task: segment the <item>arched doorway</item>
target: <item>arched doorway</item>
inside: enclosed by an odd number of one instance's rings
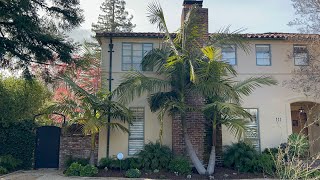
[[[320,153],[320,125],[319,127],[320,120],[319,122],[320,116],[320,104],[312,102],[302,101],[301,102],[297,102],[293,103],[290,104],[291,114],[292,133],[303,134],[308,137],[309,142],[310,146],[310,156],[314,156]]]

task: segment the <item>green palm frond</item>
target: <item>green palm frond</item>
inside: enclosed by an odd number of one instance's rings
[[[164,46],[164,47],[151,50],[142,60],[142,62],[141,64],[143,69],[147,70],[151,70],[152,69],[159,73],[161,73],[165,71],[164,66],[166,63],[167,59],[169,59],[170,55],[172,55],[171,49],[166,46]]]
[[[251,114],[246,111],[238,104],[226,102],[213,101],[215,102],[208,104],[204,106],[204,110],[207,114],[208,113],[215,110],[224,116],[237,117],[245,118],[249,118],[252,119],[252,118]]]
[[[225,119],[219,121],[219,123],[226,126],[229,132],[235,136],[239,141],[240,139],[240,138],[244,136],[244,132],[246,131],[248,122],[243,119],[223,118]]]
[[[152,112],[156,112],[157,111],[163,107],[165,107],[169,100],[170,101],[178,101],[178,96],[176,92],[172,91],[168,92],[160,92],[152,94],[148,99],[149,105]]]
[[[162,91],[166,91],[170,87],[170,83],[167,81],[160,79],[156,78],[148,77],[143,74],[139,72],[132,72],[127,74],[126,74],[120,85],[114,90],[114,95],[118,98],[121,103],[128,103],[134,99],[135,97],[139,97],[144,93],[153,93]]]
[[[165,33],[169,43],[170,43],[170,49],[171,47],[177,56],[179,53],[176,48],[169,32],[165,19],[162,7],[161,6],[158,2],[154,1],[148,5],[147,12],[148,10],[148,17],[151,24],[156,24],[158,28],[160,31]]]
[[[263,85],[268,85],[266,86],[275,85],[279,84],[277,82],[274,78],[266,76],[262,76],[260,77],[251,77],[243,81],[239,82],[234,85],[234,89],[241,95],[249,96],[255,89],[262,86]]]
[[[239,34],[246,30],[246,29],[241,28],[234,31],[232,31],[230,30],[230,26],[225,27],[227,28],[222,28],[216,33],[210,35],[208,44],[215,47],[221,47],[225,45],[234,45],[238,48],[242,49],[243,50],[247,53],[250,53],[250,45],[248,40],[244,38],[242,34]]]

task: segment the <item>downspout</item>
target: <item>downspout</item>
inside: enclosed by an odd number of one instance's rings
[[[109,57],[110,55],[109,60],[109,79],[108,77],[109,85],[109,93],[112,92],[112,63],[113,53],[114,51],[113,52],[114,43],[113,45],[112,33],[110,37],[109,50]],[[106,154],[108,158],[110,154],[110,127],[108,124],[107,132],[107,150]],[[111,108],[109,107],[108,119],[108,123],[109,125],[111,121],[111,116],[110,111],[111,113]],[[110,102],[112,99],[112,98],[110,95],[109,98]]]

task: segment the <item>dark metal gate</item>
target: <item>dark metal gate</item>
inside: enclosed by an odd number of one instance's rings
[[[35,160],[35,167],[36,169],[43,168],[58,168],[59,166],[59,160],[60,140],[60,136],[61,130],[59,127],[51,126],[44,126],[37,129],[36,138]]]

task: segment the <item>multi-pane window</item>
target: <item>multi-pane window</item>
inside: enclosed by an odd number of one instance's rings
[[[134,155],[138,152],[142,150],[144,146],[144,123],[145,115],[144,108],[134,107],[133,109],[133,107],[129,109],[131,110],[133,114],[132,115],[133,117],[132,122],[129,127],[130,135],[129,133],[128,151],[128,155],[130,156]]]
[[[153,44],[149,43],[123,43],[122,46],[122,70],[125,71],[133,70],[142,71],[141,63],[143,58],[148,52],[152,50],[153,46]]]
[[[236,46],[234,45],[224,45],[224,47],[223,45],[221,49],[222,59],[223,61],[229,63],[231,65],[236,65],[237,61],[236,63]]]
[[[247,126],[247,128],[244,134],[244,140],[247,141],[251,142],[254,147],[257,151],[260,151],[260,139],[259,130],[258,113],[258,109],[254,109],[250,108],[251,109],[245,109],[247,112],[251,114],[252,118],[250,121],[248,118],[249,123],[245,126]]]
[[[270,45],[256,45],[256,64],[259,66],[270,66],[271,64],[271,52]]]
[[[303,45],[294,45],[293,49],[294,55],[294,64],[297,66],[303,66],[308,65],[309,61],[308,63],[308,53],[307,46]]]

